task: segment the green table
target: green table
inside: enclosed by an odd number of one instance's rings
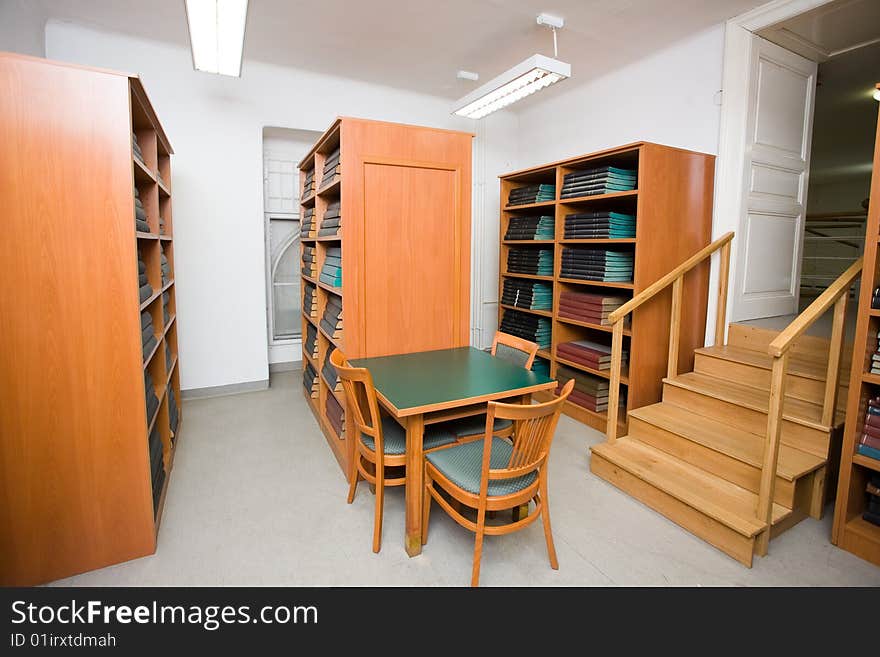
[[[379,401],[406,429],[407,476],[406,481],[406,550],[411,557],[421,553],[421,536],[423,484],[423,462],[422,441],[425,425],[484,412],[487,401],[516,398],[528,404],[532,393],[556,388],[556,382],[548,377],[530,371],[477,349],[467,347],[461,348],[350,360],[353,366],[367,368],[371,373]]]

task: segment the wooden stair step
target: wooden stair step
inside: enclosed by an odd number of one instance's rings
[[[772,370],[773,359],[769,354],[741,347],[727,345],[698,348],[695,353],[740,363],[767,370]],[[827,369],[827,363],[823,363],[794,354],[790,354],[787,374],[825,382]],[[841,380],[846,378],[841,372]]]
[[[695,372],[691,372],[663,379],[664,383],[709,396],[736,405],[746,407],[764,414],[769,412],[769,395],[768,391]],[[827,433],[831,428],[821,423],[822,408],[817,404],[786,396],[783,405],[783,415],[784,419]]]
[[[764,436],[760,436],[672,404],[662,402],[629,411],[629,415],[708,448],[759,469],[761,468],[763,457]],[[788,481],[793,481],[815,470],[825,464],[825,460],[819,457],[786,445],[780,445],[777,470],[777,475]]]
[[[749,538],[754,537],[766,528],[766,524],[756,517],[757,495],[725,480],[669,455],[662,451],[624,436],[612,444],[604,443],[591,447],[592,451],[615,465],[742,535]],[[772,523],[776,524],[790,515],[791,510],[774,503],[772,511]]]

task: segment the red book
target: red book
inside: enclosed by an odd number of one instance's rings
[[[877,449],[880,449],[880,438],[865,434],[863,434],[860,440],[860,444]]]
[[[868,435],[879,440],[880,440],[880,427],[872,426],[867,424],[863,426],[863,432]]]
[[[865,413],[865,424],[869,425],[873,427],[880,427],[880,415],[876,415],[871,413]]]

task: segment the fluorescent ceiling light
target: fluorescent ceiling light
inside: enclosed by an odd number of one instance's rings
[[[872,96],[874,100],[880,101],[880,89],[875,89],[873,92]]]
[[[454,105],[453,113],[467,118],[478,119],[507,106],[531,94],[571,75],[571,68],[569,64],[540,54],[536,54],[510,69],[462,98]]]
[[[185,0],[194,69],[206,72],[237,77],[240,77],[244,36],[248,4],[248,0]]]

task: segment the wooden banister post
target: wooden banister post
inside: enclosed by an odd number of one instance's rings
[[[782,430],[787,365],[789,354],[787,349],[782,355],[774,358],[772,366],[767,430],[763,456],[756,514],[758,520],[766,522],[766,529],[757,536],[755,554],[763,555],[767,553],[772,525],[772,512],[779,447]]]
[[[834,305],[832,331],[828,364],[822,411],[822,424],[829,427],[833,425],[837,403],[837,399],[839,387],[839,380],[842,357],[845,317],[848,298],[848,290],[843,292]]]
[[[714,346],[724,346],[725,342],[726,320],[728,289],[730,265],[731,244],[729,240],[721,247],[720,252],[719,283],[716,318],[715,337]]]
[[[670,326],[668,356],[667,372],[667,376],[671,378],[677,376],[678,372],[679,348],[680,343],[681,321],[681,314],[683,290],[683,274],[674,280],[672,291],[672,296],[670,312]]]
[[[625,318],[620,318],[613,324],[612,333],[612,357],[610,369],[610,378],[606,432],[608,444],[614,444],[617,438],[618,420],[619,394],[621,372],[623,337],[623,327]]]

